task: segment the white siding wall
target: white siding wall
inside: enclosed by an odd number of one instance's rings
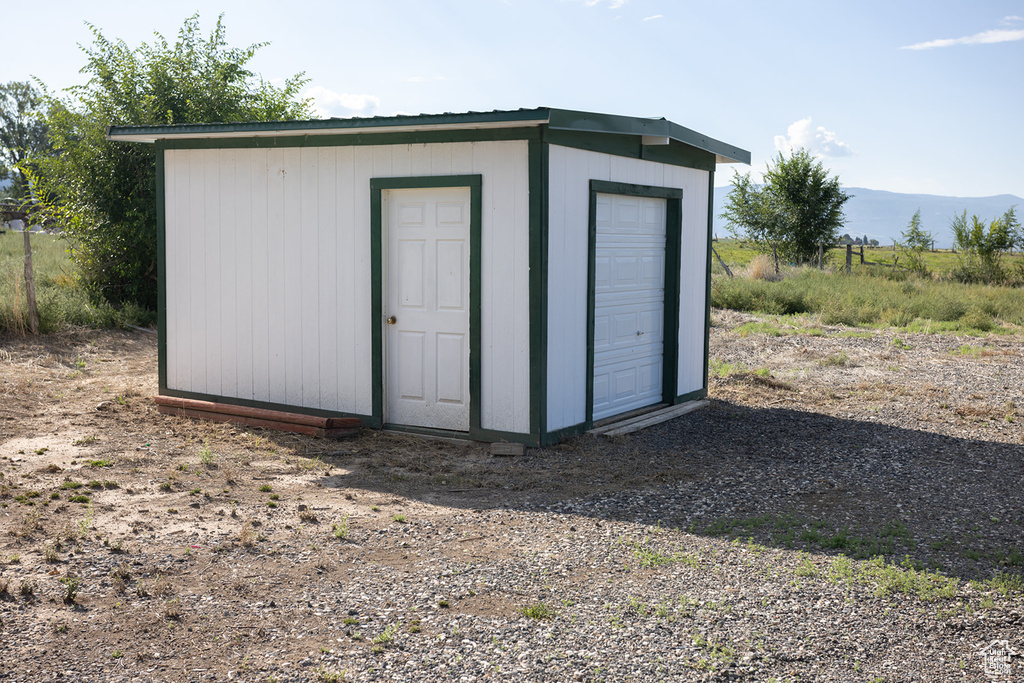
[[[551,431],[579,424],[586,420],[586,390],[587,308],[589,183],[590,179],[683,189],[682,210],[682,243],[678,389],[680,394],[703,388],[704,323],[707,235],[707,196],[710,174],[704,171],[551,145],[549,158],[548,319],[548,395],[547,428]]]
[[[410,145],[218,150],[169,150],[165,152],[167,291],[167,384],[170,389],[367,415],[372,412],[371,335],[370,178],[381,177],[482,174],[482,428],[524,433],[529,431],[528,163],[526,141]]]
[[[685,189],[681,208],[683,232],[681,243],[680,279],[679,343],[677,393],[683,394],[703,388],[705,363],[704,350],[706,320],[705,316],[706,304],[708,237],[708,194],[712,189],[710,185],[710,172],[693,170],[689,186]]]

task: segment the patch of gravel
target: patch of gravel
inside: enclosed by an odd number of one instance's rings
[[[7,392],[40,418],[9,430],[0,447],[8,507],[0,509],[0,561],[19,558],[0,567],[0,681],[236,680],[241,681],[450,681],[875,680],[895,681],[986,680],[981,649],[1000,638],[1024,653],[1024,584],[1012,584],[1024,566],[1024,456],[1020,388],[1024,383],[1019,337],[965,338],[873,332],[867,337],[843,337],[838,327],[821,336],[740,336],[734,329],[752,318],[716,312],[711,356],[733,370],[711,379],[711,407],[610,442],[588,437],[512,459],[491,459],[482,450],[371,434],[325,451],[322,442],[230,431],[193,432],[189,423],[158,416],[138,401],[94,424],[83,407],[76,433],[99,433],[90,453],[106,452],[117,464],[99,472],[36,452],[55,414],[77,410],[9,382]],[[89,477],[118,478],[120,489],[96,489],[88,507],[61,500],[46,509],[15,503],[15,495]],[[192,455],[203,442],[223,453],[217,466],[203,469]],[[81,579],[74,602],[65,602],[67,577]],[[47,562],[46,548],[63,537],[56,561]],[[42,510],[37,529],[27,529],[31,510]],[[97,404],[86,388],[82,406]]]

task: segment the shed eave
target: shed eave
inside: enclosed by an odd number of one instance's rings
[[[676,142],[714,155],[717,163],[750,163],[750,152],[720,141],[662,118],[647,118],[548,108],[502,111],[407,115],[360,118],[338,118],[303,121],[163,125],[125,126],[110,126],[107,131],[107,139],[114,141],[152,143],[162,140],[190,140],[237,139],[367,135],[385,133],[408,133],[510,129],[530,127],[540,127],[556,131],[569,131],[596,135],[638,137],[643,145],[661,147]]]
[[[133,132],[131,127],[112,127],[108,130],[107,139],[112,141],[146,143],[154,143],[159,140],[257,138],[268,137],[310,137],[332,135],[355,135],[373,133],[396,133],[463,130],[507,129],[511,128],[534,127],[547,123],[547,119],[537,119],[524,121],[502,121],[470,123],[456,123],[425,125],[408,125],[341,127],[295,128],[275,128],[271,127],[174,131],[166,128],[159,130]]]
[[[749,164],[751,160],[750,152],[707,136],[663,118],[645,118],[569,110],[551,109],[548,127],[555,130],[566,130],[582,132],[639,136],[655,141],[659,138],[668,138],[698,149],[715,154],[717,163],[740,163]]]

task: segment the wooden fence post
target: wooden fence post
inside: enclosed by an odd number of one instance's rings
[[[30,229],[26,221],[22,221],[25,258],[24,269],[30,328],[32,335],[39,335],[39,322],[34,285],[34,275],[33,270],[30,237]]]
[[[818,265],[819,269],[823,269],[824,244],[819,242],[818,249]]]
[[[733,278],[733,274],[729,268],[721,258],[715,249],[711,247],[712,252],[722,267],[730,278],[731,279]]]
[[[852,245],[847,243],[846,248],[846,260],[845,267],[846,273],[851,273],[852,255]]]
[[[864,245],[862,244],[860,248],[860,253],[859,251],[860,259],[860,264],[863,265],[864,263]]]

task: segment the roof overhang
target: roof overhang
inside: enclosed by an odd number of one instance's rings
[[[658,146],[670,144],[672,140],[715,154],[717,163],[751,163],[749,152],[698,133],[662,118],[640,118],[547,108],[522,110],[360,118],[336,118],[316,120],[239,123],[192,124],[145,126],[109,126],[106,138],[115,141],[149,143],[166,140],[253,138],[284,137],[385,133],[501,129],[546,126],[550,129],[604,134],[640,136],[643,145]]]

